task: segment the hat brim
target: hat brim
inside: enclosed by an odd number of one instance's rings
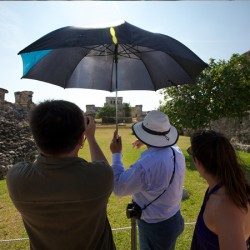
[[[142,125],[143,121],[139,122],[138,122],[132,125],[132,130],[135,136],[141,141],[145,144],[149,146],[160,148],[171,146],[175,144],[178,140],[179,136],[177,129],[175,127],[171,125],[171,127],[169,133],[165,135],[157,135],[151,134],[145,131],[142,127]]]

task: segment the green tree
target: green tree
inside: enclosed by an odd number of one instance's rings
[[[245,55],[239,55],[233,54],[229,61],[221,60],[216,63],[214,59],[210,59],[209,66],[202,72],[197,80],[196,84],[188,84],[164,89],[162,93],[164,96],[164,102],[160,105],[160,109],[164,112],[167,113],[170,119],[179,129],[186,128],[190,128],[195,129],[210,126],[210,122],[218,119],[222,117],[228,117],[241,118],[244,114],[244,112],[250,110],[250,58]]]
[[[97,118],[111,117],[115,117],[116,115],[116,109],[114,105],[106,105],[100,109],[97,113]]]
[[[124,103],[123,106],[125,117],[130,117],[131,115],[131,107],[129,103]]]

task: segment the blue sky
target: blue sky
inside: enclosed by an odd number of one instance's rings
[[[32,100],[36,103],[46,99],[64,99],[77,103],[84,111],[87,104],[103,105],[106,96],[115,96],[115,93],[97,90],[75,89],[64,89],[47,83],[26,79],[21,80],[22,72],[22,59],[17,54],[20,50],[47,33],[59,28],[70,25],[87,27],[108,26],[124,20],[143,29],[153,32],[165,34],[178,40],[188,47],[207,63],[211,57],[217,60],[223,59],[228,60],[233,53],[242,54],[250,49],[250,1],[244,1],[127,1],[101,1],[31,1],[19,2],[0,1],[0,58],[1,79],[0,88],[6,88],[9,92],[4,99],[14,103],[14,92],[27,90],[34,92]],[[117,94],[123,97],[123,101],[131,104],[131,106],[142,104],[145,111],[157,108],[162,97],[158,92],[146,91],[122,91]]]

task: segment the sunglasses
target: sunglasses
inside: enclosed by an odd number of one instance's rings
[[[199,133],[196,137],[196,138],[200,136],[209,135],[213,136],[214,137],[218,137],[218,135],[215,131],[209,130],[203,130],[205,131],[201,131],[201,133]],[[192,156],[194,155],[194,153],[191,146],[187,149],[187,153]],[[200,149],[201,148],[205,146],[205,144],[204,144],[200,146],[196,151],[196,154]]]

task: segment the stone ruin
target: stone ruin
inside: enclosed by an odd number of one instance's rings
[[[18,162],[23,161],[33,162],[37,153],[37,149],[35,144],[32,138],[29,126],[25,126],[11,121],[0,121],[0,179],[3,179],[7,172],[10,167]]]
[[[118,120],[121,120],[118,122],[123,122],[123,121],[125,118],[129,121],[127,122],[132,122],[132,118],[136,118],[137,121],[139,121],[143,119],[146,116],[147,112],[142,111],[142,105],[136,105],[133,107],[131,107],[131,117],[125,117],[125,113],[123,107],[124,107],[123,98],[124,97],[117,97],[118,116]],[[93,104],[89,105],[86,105],[86,110],[85,114],[95,116],[97,113],[101,108],[102,107],[97,107]],[[116,97],[106,97],[106,101],[103,106],[107,105],[111,105],[115,106],[116,104]]]
[[[33,92],[29,91],[15,92],[15,103],[12,103],[5,101],[5,96],[8,92],[6,89],[0,88],[0,179],[4,178],[9,168],[14,164],[20,161],[33,161],[37,153],[37,149],[31,134],[28,124],[28,116],[30,111],[35,105],[32,101]],[[245,114],[242,120],[225,118],[216,121],[211,124],[211,128],[215,130],[220,131],[226,135],[229,138],[236,149],[241,151],[250,152],[250,111]],[[131,111],[135,113],[131,115],[138,118],[143,116],[142,105],[138,105]],[[89,105],[89,109],[90,113],[95,113],[98,109],[93,105]],[[110,103],[113,99],[108,98],[106,101]],[[123,99],[119,99],[120,105]]]
[[[29,112],[35,105],[32,101],[33,92],[29,91],[15,92],[15,102],[14,104],[6,101],[5,98],[5,94],[9,92],[6,89],[0,88],[0,121],[5,120],[13,121],[14,122],[18,122],[27,121],[28,119]]]
[[[37,153],[37,149],[33,139],[31,133],[30,129],[28,125],[29,112],[35,105],[32,100],[33,92],[31,91],[20,91],[14,93],[15,97],[15,103],[11,103],[5,100],[5,95],[9,91],[0,87],[0,179],[4,178],[9,168],[18,162],[23,161],[28,161],[32,162],[34,160]],[[138,117],[142,116],[142,105],[138,105],[132,110],[134,116]],[[98,111],[98,107],[95,107],[95,105],[87,105],[87,113],[95,114]],[[106,97],[106,103],[111,104],[115,104],[115,99],[112,97]],[[122,106],[123,102],[122,97],[118,97],[118,106]],[[122,116],[124,114],[119,114]]]
[[[9,168],[16,163],[22,161],[26,161],[30,162],[34,161],[35,157],[37,153],[37,149],[31,134],[30,129],[28,125],[28,116],[29,112],[35,105],[32,101],[33,92],[29,91],[15,92],[15,104],[5,101],[5,94],[9,92],[4,89],[0,88],[0,179],[4,178]]]
[[[222,118],[218,120],[211,123],[211,128],[224,134],[229,138],[235,149],[246,152],[250,153],[250,111],[247,111],[242,119],[228,118]]]
[[[18,106],[22,107],[31,108],[35,105],[34,104],[32,100],[33,92],[31,91],[23,91],[21,92],[17,92],[13,93],[15,94],[15,105]]]

